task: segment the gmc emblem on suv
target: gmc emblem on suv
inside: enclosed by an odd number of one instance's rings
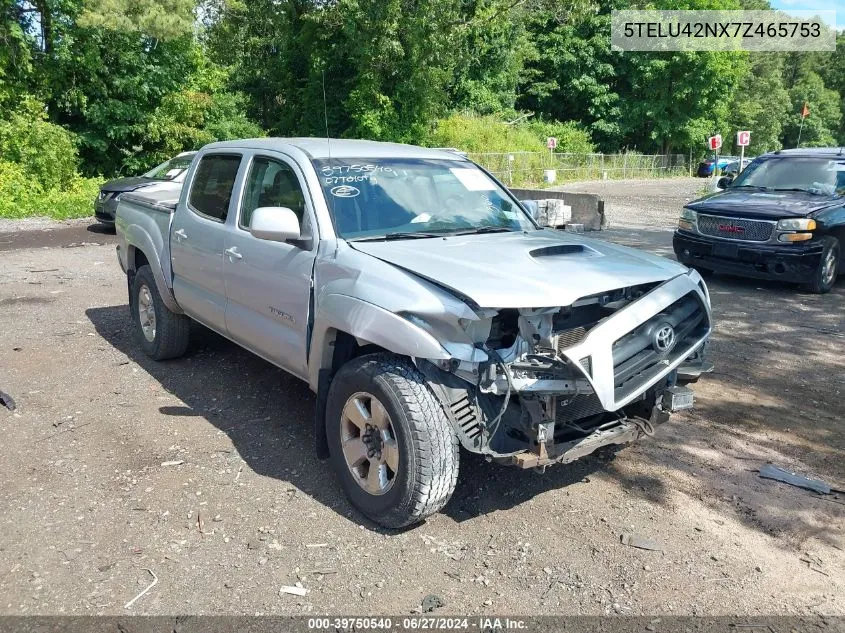
[[[719,232],[736,233],[744,233],[745,229],[743,227],[731,224],[722,224],[718,225]]]

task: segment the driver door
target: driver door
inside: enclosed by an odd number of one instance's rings
[[[303,181],[295,164],[280,157],[254,155],[248,170],[237,219],[229,225],[224,252],[223,265],[227,301],[225,317],[227,329],[231,338],[261,356],[302,378],[307,377],[306,344],[313,265],[316,253],[316,240],[304,239],[297,242],[275,242],[254,238],[249,231],[252,214],[258,207],[288,207],[299,217],[302,237],[310,237],[313,213],[304,193]]]

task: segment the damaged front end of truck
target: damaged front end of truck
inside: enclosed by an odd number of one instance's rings
[[[692,390],[678,383],[678,375],[689,378],[707,370],[703,353],[711,330],[711,310],[706,286],[694,270],[664,280],[638,284],[581,297],[566,306],[546,308],[473,308],[478,319],[461,319],[459,324],[475,347],[469,359],[415,360],[444,407],[464,449],[522,468],[543,468],[552,463],[569,463],[605,446],[623,444],[649,434],[673,412],[693,406]]]

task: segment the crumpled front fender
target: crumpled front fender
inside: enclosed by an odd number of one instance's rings
[[[339,330],[356,337],[361,345],[373,344],[400,355],[434,360],[451,358],[451,354],[428,332],[406,319],[376,305],[348,295],[330,294],[321,298],[315,313],[309,355],[309,385],[316,390],[319,370],[330,365],[333,351],[331,344],[334,339],[332,331]]]

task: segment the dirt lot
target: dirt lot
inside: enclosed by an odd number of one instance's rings
[[[717,371],[697,384],[698,408],[660,427],[656,437],[627,448],[611,460],[594,458],[539,474],[498,467],[464,455],[458,489],[445,512],[408,531],[386,532],[366,522],[347,504],[331,471],[314,456],[311,421],[314,398],[304,384],[199,327],[186,359],[159,364],[147,360],[130,338],[125,282],[114,259],[114,236],[87,229],[87,223],[36,226],[27,234],[0,233],[0,388],[17,399],[17,412],[0,411],[4,447],[0,472],[0,614],[345,613],[410,613],[430,593],[447,603],[437,613],[554,614],[845,614],[845,495],[825,497],[757,477],[756,469],[768,461],[845,488],[845,380],[845,279],[830,296],[812,296],[794,287],[723,277],[709,277],[717,323],[712,352]],[[603,194],[612,228],[602,237],[666,253],[679,206],[696,193],[701,180],[593,183],[576,186]],[[663,551],[638,550],[619,543],[623,531],[658,541]],[[281,586],[299,582],[310,591],[304,598],[278,593]],[[150,569],[159,582],[129,609],[123,607],[153,580]]]

